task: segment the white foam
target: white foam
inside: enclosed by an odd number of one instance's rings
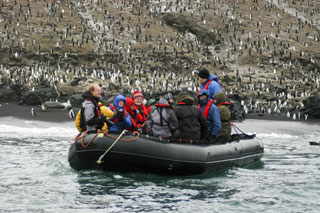
[[[0,136],[8,137],[12,136],[17,137],[18,134],[20,138],[39,137],[39,138],[48,137],[54,137],[58,138],[63,137],[63,138],[68,137],[74,137],[78,132],[76,128],[72,126],[67,126],[63,125],[59,126],[59,124],[46,128],[43,128],[43,126],[35,126],[33,125],[29,127],[27,126],[16,126],[5,124],[0,124]]]
[[[278,133],[261,133],[256,135],[258,136],[256,137],[265,138],[299,138],[299,136],[295,135],[286,134]]]

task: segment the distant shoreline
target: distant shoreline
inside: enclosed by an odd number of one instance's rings
[[[6,103],[0,102],[1,106],[0,107],[0,118],[11,116],[25,120],[32,121],[41,121],[57,123],[74,121],[76,118],[71,119],[69,116],[69,110],[59,109],[48,109],[47,111],[43,112],[39,106],[20,105],[15,102],[10,102]],[[320,119],[308,119],[306,122],[303,118],[294,120],[285,116],[280,116],[282,115],[277,116],[270,114],[265,114],[261,116],[257,114],[246,114],[245,119],[251,119],[271,121],[282,121],[305,122],[312,123],[316,122],[319,123]],[[37,116],[32,116],[31,110],[33,107]],[[74,113],[77,114],[79,108],[74,108]]]
[[[19,105],[19,104],[14,102],[10,102],[6,103],[0,102],[1,105],[0,110],[0,118],[2,117],[6,117],[10,116],[30,121],[41,121],[57,123],[74,121],[75,118],[71,119],[70,120],[69,114],[69,110],[59,109],[48,109],[48,110],[44,112],[42,111],[40,106]],[[37,116],[32,116],[31,109],[34,108],[36,115]],[[74,109],[75,114],[76,114],[78,110]]]
[[[245,119],[254,119],[258,120],[275,121],[284,121],[301,122],[316,123],[320,123],[320,119],[310,119],[312,118],[305,120],[302,116],[300,119],[298,118],[295,120],[292,119],[292,117],[289,118],[283,115],[278,115],[278,116],[271,114],[265,114],[262,116],[261,116],[258,114],[246,114]]]

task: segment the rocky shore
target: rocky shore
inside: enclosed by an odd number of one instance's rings
[[[320,4],[317,0],[301,1],[250,1],[244,0],[227,2],[219,0],[209,1],[123,1],[119,0],[67,1],[58,1],[50,2],[16,0],[2,2],[0,9],[0,26],[3,30],[0,34],[0,103],[4,106],[8,101],[35,108],[50,100],[62,103],[69,100],[73,108],[79,107],[82,100],[80,95],[91,82],[101,83],[105,101],[117,93],[128,95],[135,90],[141,90],[146,97],[157,96],[158,92],[171,91],[177,95],[181,90],[196,94],[199,88],[198,78],[193,71],[206,68],[217,75],[223,88],[232,104],[233,120],[241,120],[250,116],[262,118],[275,117],[293,120],[320,119],[319,81],[320,77],[320,25],[318,20],[320,16]]]
[[[47,111],[42,111],[39,105],[34,106],[26,105],[21,105],[16,102],[8,102],[6,103],[0,102],[0,120],[4,123],[9,122],[13,119],[10,118],[15,118],[23,122],[33,124],[37,123],[38,121],[42,122],[59,123],[65,123],[69,122],[72,126],[74,122],[74,118],[70,116],[70,110],[67,110],[55,108],[48,109]],[[269,120],[267,121],[292,121],[292,118],[289,118],[285,115],[264,114],[264,115],[259,114],[255,113],[251,113],[245,115],[244,119]],[[296,121],[298,122],[319,123],[320,119],[316,119],[310,118],[307,120],[297,118]],[[75,113],[79,109],[75,107],[73,110]],[[35,115],[31,114],[34,108]],[[241,120],[235,120],[238,122]]]

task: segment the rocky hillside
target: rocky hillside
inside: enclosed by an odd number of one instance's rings
[[[161,91],[186,89],[192,91],[197,91],[199,85],[197,76],[192,71],[202,68],[206,68],[220,77],[221,84],[230,97],[240,100],[245,111],[261,113],[267,112],[274,113],[288,112],[306,114],[305,108],[306,100],[319,94],[320,61],[320,3],[316,0],[238,0],[231,1],[215,0],[202,1],[184,0],[85,0],[81,1],[31,0],[5,0],[0,3],[0,84],[0,100],[17,100],[27,104],[38,104],[50,98],[78,100],[79,95],[90,82],[101,82],[106,96],[118,92],[129,93],[137,88],[148,94]],[[309,115],[315,117],[319,116],[308,110]]]

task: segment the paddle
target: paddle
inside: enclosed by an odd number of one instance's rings
[[[311,141],[308,143],[311,145],[320,145],[320,140],[319,142]]]
[[[102,160],[104,157],[112,148],[119,140],[126,132],[128,132],[127,130],[123,130],[122,132],[112,145],[101,155],[97,161],[98,164],[104,163],[103,162]]]

